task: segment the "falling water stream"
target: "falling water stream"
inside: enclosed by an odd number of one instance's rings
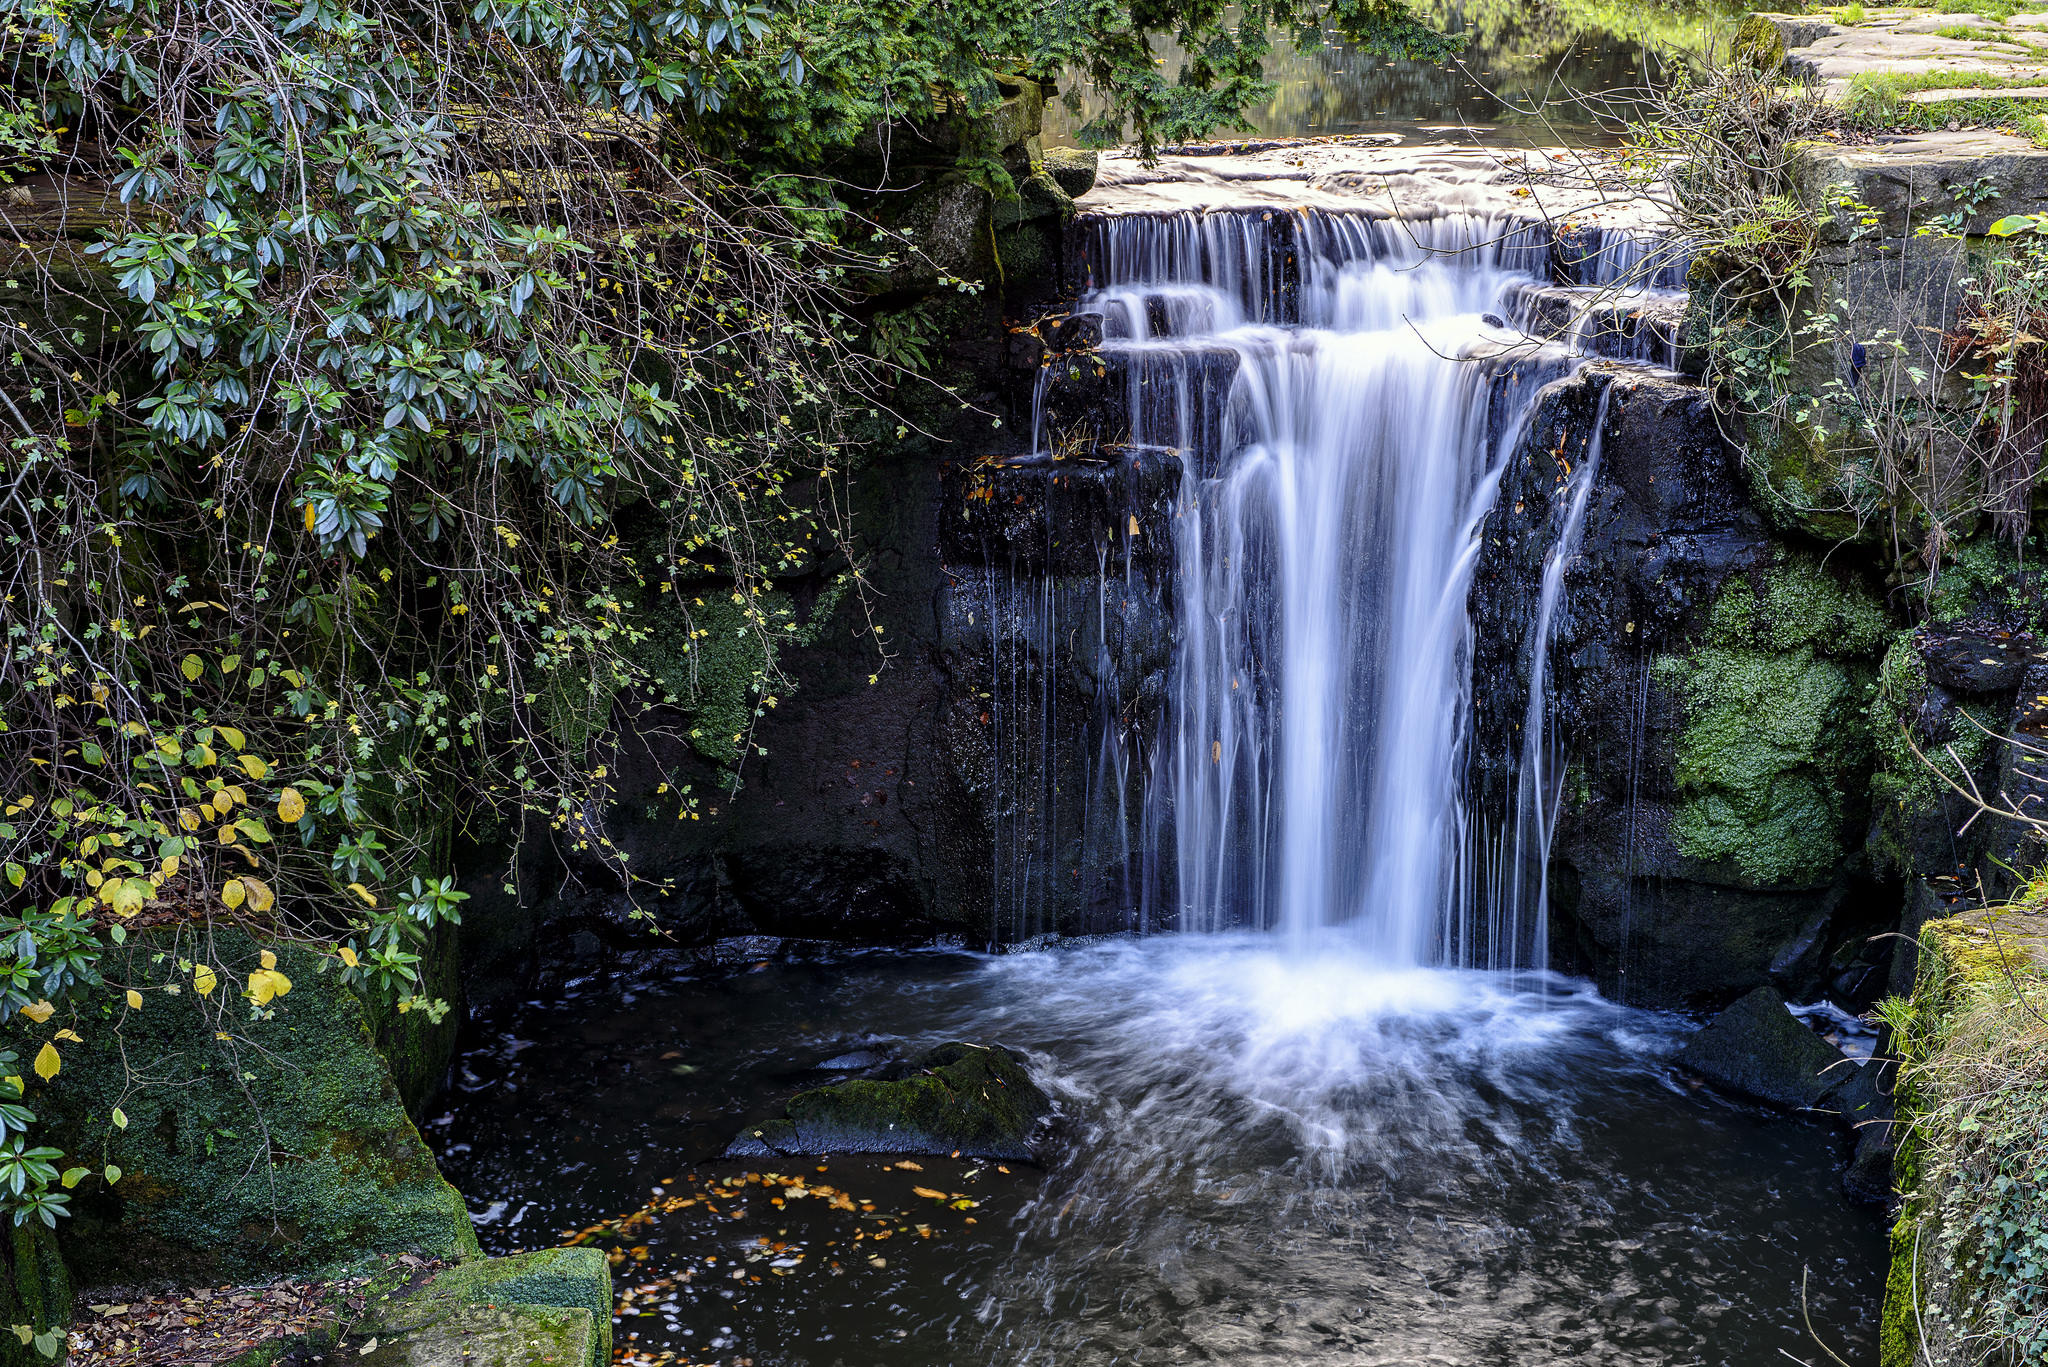
[[[1474,630],[1466,606],[1486,515],[1542,389],[1579,363],[1566,349],[1531,343],[1516,310],[1548,247],[1508,221],[1298,216],[1290,261],[1259,214],[1188,215],[1105,222],[1092,245],[1090,308],[1128,379],[1133,443],[1181,453],[1174,536],[1175,638],[1163,732],[1147,748],[1143,834],[1174,866],[1157,884],[1183,934],[1107,938],[1029,954],[899,953],[707,966],[659,958],[513,1015],[463,1059],[455,1104],[430,1128],[491,1249],[539,1246],[577,1232],[617,1252],[621,1347],[635,1362],[919,1367],[923,1364],[1770,1364],[1872,1356],[1884,1241],[1878,1218],[1837,1193],[1838,1135],[1695,1092],[1669,1066],[1688,1022],[1617,1006],[1545,967],[1540,880],[1565,757],[1546,725],[1543,658],[1601,457],[1596,439],[1561,489],[1527,648],[1533,663],[1514,811],[1477,813],[1463,796]],[[1007,1043],[1030,1056],[1061,1110],[1043,1168],[943,1158],[790,1160],[768,1179],[717,1157],[726,1139],[794,1092],[949,1038]]]

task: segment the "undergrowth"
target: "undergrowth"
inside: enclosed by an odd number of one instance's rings
[[[2048,1206],[2039,1197],[2048,1180],[2048,990],[2025,945],[1997,921],[1975,926],[1952,922],[1929,927],[1929,963],[1911,1000],[1889,1000],[1883,1009],[1902,1047],[1899,1093],[1911,1115],[1908,1213],[1900,1228],[1914,1243],[1911,1331],[1918,1340],[1952,1339],[1964,1360],[1980,1363],[2037,1362],[2048,1356]]]

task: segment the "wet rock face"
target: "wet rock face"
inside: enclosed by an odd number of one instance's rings
[[[788,1103],[785,1116],[748,1128],[726,1151],[732,1157],[841,1153],[960,1154],[980,1158],[1033,1162],[1040,1130],[1052,1111],[1051,1101],[1032,1078],[1021,1056],[1001,1047],[950,1042],[919,1057],[899,1077],[852,1080],[797,1094]]]
[[[1883,956],[1865,944],[1897,908],[1890,890],[1867,880],[1860,858],[1872,755],[1865,710],[1889,628],[1880,600],[1862,583],[1774,540],[1741,488],[1736,455],[1700,389],[1674,379],[1592,366],[1547,395],[1500,492],[1473,596],[1478,629],[1475,779],[1490,812],[1507,810],[1528,687],[1528,623],[1569,470],[1587,459],[1602,387],[1610,385],[1599,472],[1551,641],[1552,724],[1569,760],[1552,856],[1553,952],[1632,1003],[1712,1004],[1769,981],[1799,996],[1839,987],[1874,995]]]

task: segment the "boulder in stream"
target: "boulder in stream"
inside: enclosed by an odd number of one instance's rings
[[[955,1042],[936,1047],[915,1060],[906,1075],[892,1079],[855,1079],[800,1093],[790,1099],[783,1116],[748,1127],[725,1151],[732,1157],[836,1153],[968,1154],[976,1158],[1034,1160],[1034,1137],[1053,1105],[1029,1074],[1020,1055],[1002,1047]]]
[[[1806,1109],[1819,1106],[1830,1093],[1850,1079],[1851,1064],[1842,1053],[1789,1013],[1784,998],[1774,989],[1764,985],[1736,1001],[1687,1042],[1676,1062],[1711,1082],[1754,1099],[1789,1108]]]

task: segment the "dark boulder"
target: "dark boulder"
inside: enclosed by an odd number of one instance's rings
[[[1789,1013],[1784,999],[1773,987],[1759,987],[1730,1006],[1687,1042],[1677,1058],[1679,1064],[1715,1084],[1756,1100],[1790,1108],[1807,1109],[1820,1106],[1833,1090],[1849,1080],[1844,1070],[1855,1067],[1842,1053]]]
[[[1953,692],[1978,695],[2009,692],[2019,686],[2034,645],[2031,633],[2015,632],[1979,623],[1967,623],[1956,626],[1931,626],[1920,629],[1915,642],[1930,681]]]
[[[1077,197],[1085,194],[1094,187],[1098,172],[1098,156],[1097,152],[1080,149],[1060,148],[1048,150],[1044,156],[1044,171],[1068,196]]]
[[[730,1157],[836,1153],[967,1154],[979,1158],[1033,1160],[1035,1133],[1052,1111],[1051,1101],[1032,1079],[1020,1056],[1005,1048],[954,1042],[940,1046],[917,1058],[908,1075],[892,1080],[850,1080],[792,1096],[783,1116],[750,1127],[726,1149]]]

